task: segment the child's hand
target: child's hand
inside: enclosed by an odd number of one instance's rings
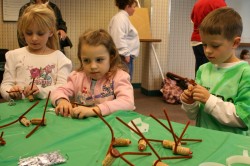
[[[60,101],[59,100],[58,104],[55,109],[55,113],[58,115],[60,115],[66,117],[71,114],[72,110],[72,106],[70,102],[68,100],[64,99],[59,99]]]
[[[32,85],[28,85],[24,90],[24,94],[26,98],[28,96],[31,95],[35,95],[39,93],[39,89],[38,88],[34,83],[32,89],[31,88]]]
[[[206,103],[210,95],[209,91],[205,88],[199,85],[196,85],[192,91],[193,97],[194,100],[199,101],[203,103]]]
[[[74,108],[73,109],[71,113],[71,117],[74,118],[79,118],[79,119],[81,118],[93,116],[96,116],[96,113],[92,110],[95,109],[95,111],[99,114],[100,114],[100,110],[99,107],[95,106],[97,107],[91,107],[79,106]]]
[[[22,92],[21,87],[17,86],[19,85],[14,85],[9,91],[12,93],[9,93],[10,98],[15,99],[22,99]]]
[[[193,92],[192,92],[194,88],[194,86],[193,85],[189,85],[188,88],[189,89],[184,90],[180,97],[180,99],[184,102],[188,104],[193,104],[195,102],[193,98]]]

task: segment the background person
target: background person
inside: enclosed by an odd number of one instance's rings
[[[134,58],[138,56],[139,54],[140,45],[138,33],[134,26],[132,24],[129,19],[129,16],[132,16],[134,12],[137,5],[137,1],[135,0],[115,0],[116,5],[119,9],[119,12],[114,16],[112,18],[109,25],[109,32],[112,37],[121,57],[123,61],[128,67],[131,80],[132,80],[133,74],[133,64]]]

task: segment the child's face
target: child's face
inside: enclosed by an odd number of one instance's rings
[[[38,24],[32,23],[24,32],[24,37],[29,49],[32,53],[43,54],[43,53],[46,48],[46,44],[50,36],[51,38],[52,34],[48,29],[44,29],[43,30],[36,25]]]
[[[110,56],[108,51],[105,46],[101,45],[97,46],[92,46],[85,44],[83,45],[81,49],[81,57],[83,65],[84,70],[87,75],[88,76],[95,80],[98,80],[104,77],[105,74],[109,71],[110,67]]]
[[[237,46],[238,45],[234,43],[237,42],[238,38],[236,38],[232,41],[230,41],[226,39],[221,35],[215,35],[203,34],[201,33],[202,42],[203,44],[204,52],[209,61],[214,64],[228,63],[232,63],[233,62],[238,61],[238,59],[235,55],[235,49]],[[239,40],[240,42],[240,37]]]

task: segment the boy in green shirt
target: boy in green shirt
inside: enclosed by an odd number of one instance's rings
[[[208,14],[202,22],[199,28],[205,54],[210,62],[207,63],[201,66],[197,72],[196,77],[197,86],[189,85],[187,89],[181,94],[182,107],[186,112],[189,118],[196,120],[196,126],[217,130],[231,132],[246,135],[250,135],[250,75],[250,67],[248,63],[237,58],[235,54],[235,49],[239,46],[243,27],[241,18],[239,14],[231,8],[227,7],[223,7],[215,10]]]

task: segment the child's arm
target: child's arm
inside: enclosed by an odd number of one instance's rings
[[[227,125],[225,126],[238,127],[245,128],[246,126],[240,118],[236,113],[236,108],[234,104],[230,102],[226,102],[215,96],[209,93],[209,91],[205,88],[199,85],[196,85],[192,91],[193,95],[193,99],[200,102],[205,104],[205,106],[204,111],[209,114],[210,114],[222,124]]]
[[[77,72],[73,71],[70,75],[67,80],[67,83],[64,85],[57,88],[52,91],[51,92],[50,98],[51,100],[52,105],[56,107],[59,102],[58,101],[63,98],[69,101],[69,97],[75,96],[74,95],[74,85],[73,81],[75,81],[79,82],[83,80],[79,80],[77,76]]]
[[[239,116],[237,115],[236,111],[236,107],[233,103],[229,102],[226,102],[217,97],[211,94],[205,105],[204,111],[209,114],[210,114],[222,124],[223,124],[227,126],[235,127],[246,128],[246,126]]]
[[[6,58],[5,69],[2,82],[1,85],[1,96],[6,100],[8,100],[13,97],[18,97],[15,99],[19,99],[18,94],[16,93],[8,93],[7,91],[21,90],[22,86],[16,85],[16,81],[15,83],[16,77],[16,69],[18,58],[16,54],[14,54],[14,51],[8,51],[5,56]]]
[[[121,110],[133,110],[135,109],[134,102],[134,93],[132,85],[130,82],[130,77],[128,73],[120,70],[118,71],[117,71],[116,75],[113,80],[114,82],[114,91],[115,99],[114,99],[110,101],[106,101],[100,104],[97,104],[100,110],[102,115],[108,115],[116,111]]]

